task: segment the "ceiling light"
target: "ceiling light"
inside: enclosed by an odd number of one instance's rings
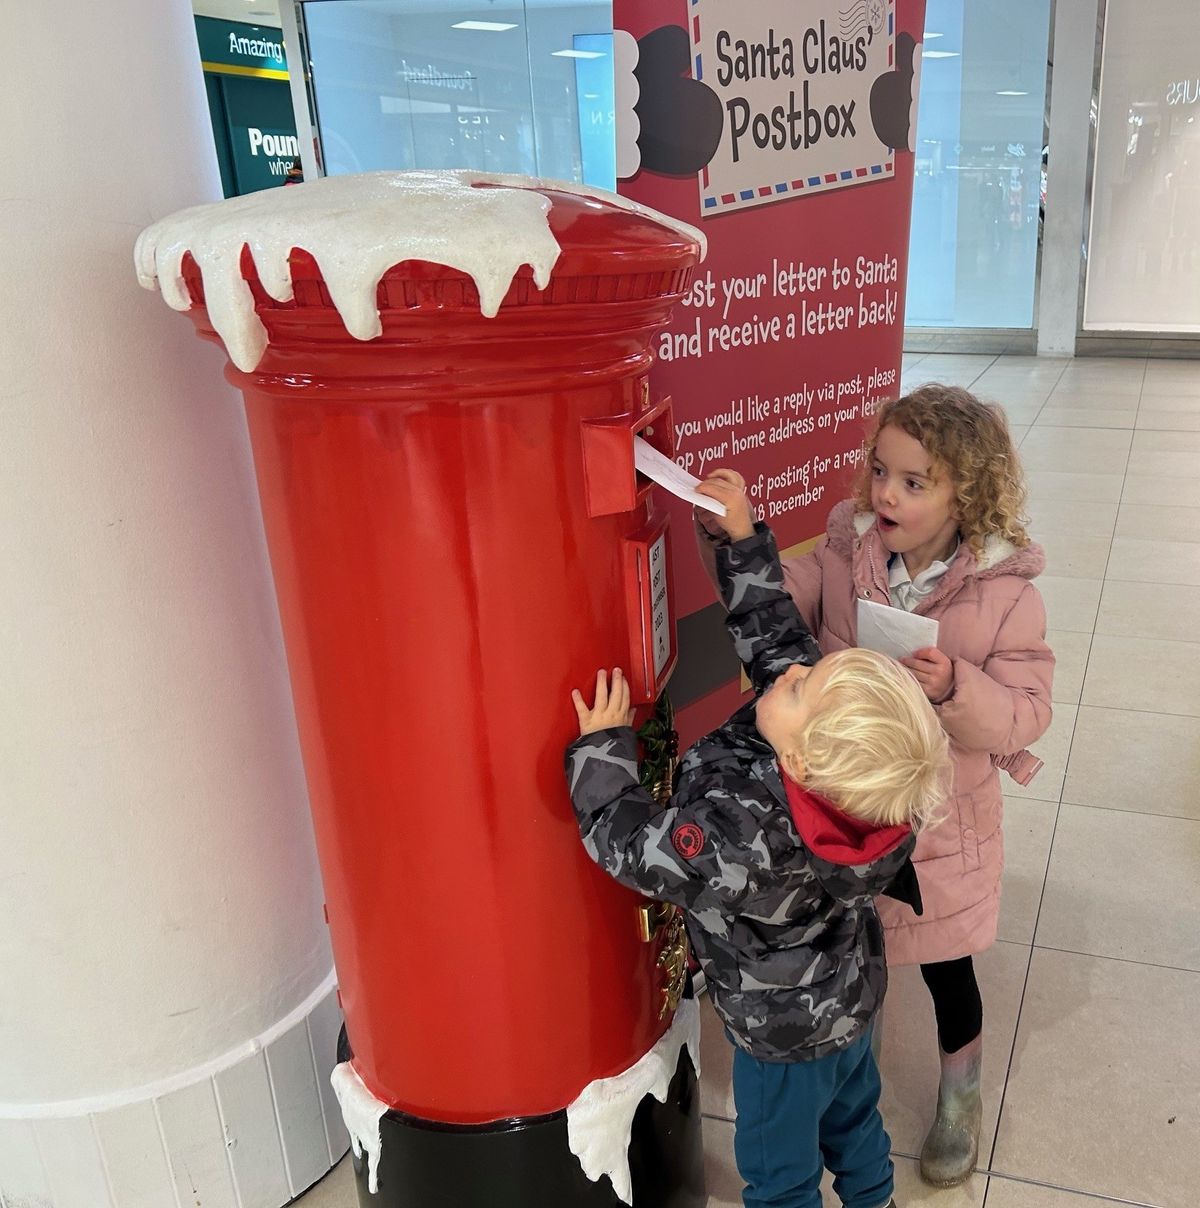
[[[550,53],[555,57],[561,57],[574,59],[589,60],[600,59],[608,56],[601,52],[568,49]]]
[[[1006,90],[996,91],[996,95],[1001,96],[1026,96],[1030,94],[1026,91]]]
[[[954,57],[960,57],[960,53],[946,51],[935,50],[931,51],[922,51],[922,59],[942,59]]]
[[[945,34],[938,32],[926,32],[923,37],[926,41],[943,37]]]
[[[505,23],[471,20],[465,20],[450,26],[454,29],[489,32],[504,32],[518,27],[515,23]]]

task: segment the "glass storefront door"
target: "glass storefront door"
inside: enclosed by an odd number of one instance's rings
[[[1040,220],[1050,0],[1009,0],[1005,3],[928,0],[920,93],[906,320],[909,327],[1029,329],[1033,326]]]
[[[1200,333],[1200,6],[1193,0],[1107,0],[1084,314],[1084,331]]]

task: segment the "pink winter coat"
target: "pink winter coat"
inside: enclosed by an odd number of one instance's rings
[[[1003,857],[1001,788],[996,764],[999,759],[1023,782],[1039,764],[1023,749],[1041,736],[1050,724],[1054,656],[1045,642],[1046,624],[1043,601],[1032,581],[1044,568],[1044,554],[1037,544],[1021,549],[992,536],[978,559],[964,543],[945,575],[915,611],[939,620],[938,647],[954,661],[955,688],[949,700],[936,707],[952,745],[954,768],[952,795],[937,820],[920,834],[914,855],[925,913],[918,918],[909,907],[886,898],[878,902],[887,935],[887,954],[890,965],[945,961],[984,951],[996,938]],[[888,555],[872,514],[856,513],[848,500],[831,512],[827,532],[810,554],[783,563],[787,587],[826,654],[856,644],[856,597],[888,603]]]

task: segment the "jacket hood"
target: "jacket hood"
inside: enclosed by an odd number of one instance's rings
[[[791,817],[801,839],[813,857],[812,866],[819,880],[832,893],[835,872],[840,895],[844,893],[848,874],[858,881],[863,893],[878,895],[888,888],[912,852],[915,842],[911,828],[906,825],[879,827],[851,817],[823,796],[810,792],[781,772]]]
[[[1041,546],[1034,542],[1022,548],[997,535],[988,535],[981,554],[976,556],[964,542],[954,563],[964,562],[963,576],[984,579],[1010,575],[1032,580],[1045,571],[1045,554]],[[853,500],[846,500],[836,506],[829,516],[827,531],[829,545],[839,554],[852,562],[857,542],[876,529],[876,515],[872,512],[856,512]]]
[[[756,699],[745,703],[720,730],[691,748],[681,763],[681,770],[694,771],[704,764],[711,771],[728,760],[736,765],[748,760],[754,767],[753,774],[789,816],[808,863],[823,891],[836,901],[885,894],[909,903],[918,914],[922,911],[920,894],[909,862],[916,840],[909,826],[878,828],[848,817],[831,802],[800,787],[781,770],[774,750],[758,731],[755,722]]]

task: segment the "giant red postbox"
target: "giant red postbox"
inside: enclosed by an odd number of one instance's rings
[[[635,435],[672,454],[671,404],[649,388],[650,341],[686,288],[702,250],[688,232],[613,201],[537,186],[559,254],[544,289],[527,266],[515,274],[494,317],[484,317],[475,278],[426,258],[391,265],[376,287],[380,334],[365,342],[348,334],[329,275],[298,229],[288,257],[293,297],[281,302],[275,264],[269,292],[253,215],[269,215],[276,247],[287,206],[353,189],[333,179],[265,195],[245,210],[244,245],[232,249],[267,341],[257,365],[228,375],[243,393],[287,650],[353,1071],[385,1111],[378,1169],[359,1170],[364,1204],[616,1205],[610,1179],[587,1179],[569,1149],[566,1110],[590,1086],[628,1071],[664,1040],[680,984],[680,925],[662,927],[653,907],[603,874],[585,855],[566,791],[562,751],[576,732],[569,694],[602,667],[626,668],[641,706],[658,699],[675,664],[674,620],[666,572],[671,536],[650,484],[634,470]],[[702,1204],[695,1074],[679,1051],[667,1103],[650,1098],[638,1110],[630,1159],[635,1204]],[[183,253],[182,270],[199,333],[215,339],[204,256]]]

